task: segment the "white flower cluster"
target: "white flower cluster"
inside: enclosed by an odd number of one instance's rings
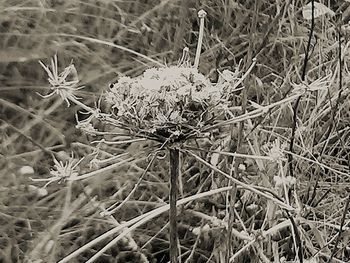
[[[154,132],[158,129],[177,126],[178,128],[184,125],[191,126],[194,130],[200,127],[208,120],[212,117],[213,113],[224,105],[229,103],[229,98],[232,91],[232,74],[228,80],[222,76],[217,84],[212,84],[209,79],[199,72],[195,67],[171,66],[162,68],[152,68],[147,70],[140,76],[135,78],[125,77],[121,77],[116,83],[111,86],[110,90],[106,95],[106,100],[112,107],[114,113],[117,118],[124,123],[136,125],[139,128]],[[180,132],[176,129],[171,132]]]

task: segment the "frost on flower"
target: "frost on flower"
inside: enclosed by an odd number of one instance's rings
[[[137,130],[141,129],[152,133],[153,134],[161,133],[163,138],[168,138],[174,136],[174,132],[181,130],[183,134],[189,134],[211,120],[215,111],[220,111],[222,105],[231,103],[228,99],[227,93],[231,92],[230,88],[234,79],[235,73],[231,73],[230,77],[223,79],[217,84],[212,84],[209,79],[199,72],[196,68],[185,66],[171,66],[162,68],[152,68],[148,69],[140,76],[135,78],[125,77],[121,77],[116,83],[111,86],[109,91],[106,95],[106,100],[110,105],[112,109],[113,115],[118,123],[122,122],[128,127],[133,126]],[[215,113],[215,114],[223,116],[223,112]]]

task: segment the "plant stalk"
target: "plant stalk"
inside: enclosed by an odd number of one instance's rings
[[[176,263],[178,254],[177,237],[177,185],[177,181],[179,174],[179,149],[175,148],[169,148],[170,154],[170,207],[169,215],[170,227],[170,263]]]
[[[198,12],[198,16],[200,20],[200,24],[199,33],[198,42],[196,52],[195,60],[194,64],[194,68],[198,68],[199,64],[199,62],[202,46],[204,31],[204,19],[207,13],[203,10],[201,10]]]

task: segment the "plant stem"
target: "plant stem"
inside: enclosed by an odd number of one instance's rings
[[[177,181],[179,173],[179,149],[175,148],[169,148],[170,154],[170,210],[169,214],[170,228],[170,263],[177,263],[178,248],[177,243],[177,207],[176,209],[177,203]]]
[[[202,45],[204,30],[204,19],[207,13],[203,10],[201,10],[198,12],[198,16],[200,20],[200,24],[199,33],[198,41],[196,53],[194,65],[194,68],[198,68]]]

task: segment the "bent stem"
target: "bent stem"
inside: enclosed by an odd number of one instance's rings
[[[177,181],[179,173],[179,148],[169,148],[170,156],[170,199],[169,197],[170,207],[169,217],[170,225],[170,263],[177,263],[178,248],[177,243],[177,207],[176,209],[177,203]]]

